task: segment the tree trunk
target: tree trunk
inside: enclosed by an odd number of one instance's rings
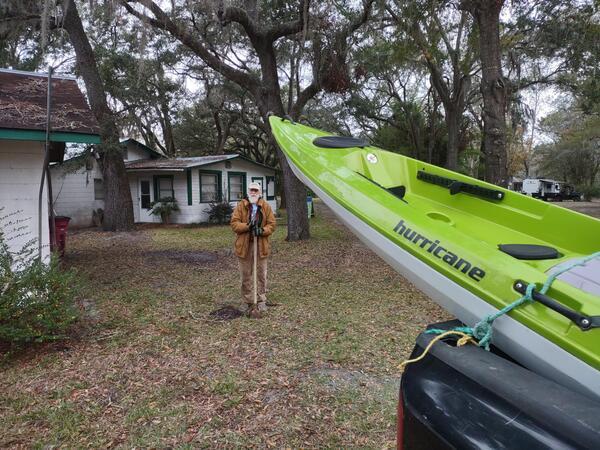
[[[307,202],[307,190],[303,183],[295,176],[285,156],[277,144],[274,138],[270,135],[273,144],[277,151],[277,156],[283,175],[288,227],[286,240],[293,241],[309,239],[310,235]],[[281,95],[277,70],[276,58],[272,43],[268,42],[263,46],[255,46],[261,63],[263,86],[261,95],[254,95],[264,120],[268,124],[268,113],[272,112],[281,117],[285,115]]]
[[[505,0],[473,0],[463,2],[463,6],[471,13],[475,20],[479,29],[480,39],[480,59],[482,67],[482,75],[481,90],[484,104],[483,109],[485,160],[485,178],[487,182],[506,187],[508,177],[506,143],[506,122],[505,118],[506,104],[506,91],[501,64],[501,53],[499,31],[499,15]]]
[[[433,161],[433,152],[437,135],[436,124],[436,119],[439,103],[437,97],[433,91],[431,93],[431,98],[433,105],[429,110],[428,119],[429,123],[428,130],[427,155],[427,162],[431,164]],[[429,106],[429,99],[428,104]]]
[[[310,235],[307,203],[306,199],[307,195],[307,190],[305,186],[294,174],[285,156],[277,144],[271,133],[270,138],[277,154],[277,158],[283,175],[283,192],[282,199],[287,212],[288,231],[286,240],[293,241],[309,239]],[[259,108],[268,125],[268,120],[267,113],[270,111],[280,116],[284,115],[283,107],[280,96],[268,96],[270,107],[264,106]]]
[[[462,117],[462,112],[459,114],[455,109],[448,105],[444,105],[445,117],[445,121],[447,129],[448,142],[447,145],[447,157],[445,165],[446,168],[451,170],[456,171],[458,167],[458,150],[460,135],[460,121]]]
[[[102,142],[99,147],[104,183],[105,203],[103,228],[108,231],[123,231],[132,229],[134,222],[133,208],[129,184],[119,142],[119,133],[112,113],[108,106],[104,87],[98,69],[93,51],[83,27],[77,8],[75,0],[70,0],[63,3],[63,27],[67,31],[76,55],[77,69],[83,78],[92,110],[100,126],[100,135]]]
[[[169,157],[176,157],[176,150],[174,141],[173,130],[170,115],[170,111],[168,103],[166,101],[162,101],[160,107],[162,118],[162,124],[163,136],[165,144],[166,154]]]

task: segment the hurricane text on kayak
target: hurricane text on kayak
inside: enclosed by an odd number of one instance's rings
[[[478,282],[485,277],[485,271],[477,266],[472,265],[469,261],[462,258],[442,246],[439,240],[432,240],[408,227],[404,220],[400,220],[394,228],[394,232],[400,235],[410,242],[432,254],[446,263],[450,266],[468,276]]]

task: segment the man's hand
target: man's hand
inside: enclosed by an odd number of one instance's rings
[[[255,236],[261,236],[263,233],[263,228],[258,226],[254,226],[253,231]]]

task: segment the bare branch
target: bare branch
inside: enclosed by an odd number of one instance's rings
[[[225,26],[232,22],[240,24],[244,29],[251,41],[262,36],[262,34],[257,28],[255,23],[248,15],[244,9],[237,7],[226,7],[228,8],[218,10],[217,15],[221,24]]]
[[[282,37],[298,33],[303,30],[307,21],[310,4],[310,0],[302,0],[299,4],[299,18],[293,21],[282,23],[272,27],[266,32],[266,36],[269,41],[273,42]]]
[[[120,0],[121,4],[125,7],[128,12],[148,24],[154,27],[168,32],[182,43],[187,46],[203,60],[207,65],[227,78],[239,84],[245,88],[252,91],[257,91],[260,82],[251,74],[235,68],[225,63],[216,55],[210,52],[202,42],[194,37],[190,31],[183,25],[175,22],[152,0]],[[133,8],[129,3],[137,3],[143,6],[151,12],[155,17],[151,17]]]

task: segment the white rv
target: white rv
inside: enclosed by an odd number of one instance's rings
[[[583,199],[583,195],[575,190],[574,187],[565,183],[549,179],[525,179],[517,186],[516,182],[514,189],[526,195],[545,200],[554,200],[558,201],[569,200],[580,201]]]
[[[558,181],[547,179],[524,179],[522,185],[522,193],[528,195],[546,200],[553,198],[560,197],[561,189],[561,185]]]

